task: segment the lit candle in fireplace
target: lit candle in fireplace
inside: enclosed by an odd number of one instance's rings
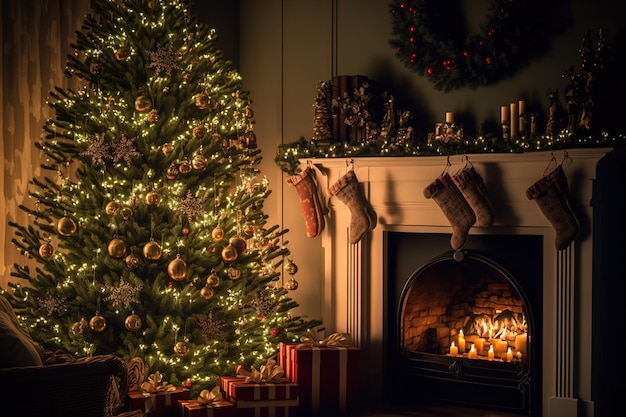
[[[454,341],[451,342],[450,351],[450,355],[453,356],[458,356],[458,347],[456,346]]]
[[[468,354],[468,358],[477,358],[477,353],[476,349],[475,344],[472,344],[470,350]]]
[[[502,340],[498,339],[495,341],[495,345],[494,349],[496,354],[501,356],[505,354],[507,350],[508,346],[508,344],[506,340]]]
[[[517,351],[516,356],[518,361],[521,361],[522,360],[522,356],[523,356],[521,352],[519,351]]]
[[[513,358],[513,354],[511,348],[509,347],[506,353],[506,360],[507,362],[511,362]]]
[[[488,352],[488,360],[493,360],[494,358],[495,352],[494,354],[494,349],[493,345],[491,345]]]
[[[463,355],[465,352],[465,340],[463,332],[463,330],[461,330],[459,331],[458,340],[458,349],[460,354]]]
[[[521,334],[517,334],[515,338],[515,351],[518,351],[522,353],[522,355],[526,355],[527,349],[527,333],[523,333]]]
[[[477,336],[474,340],[474,341],[478,355],[483,354],[484,350],[484,347],[485,339],[478,337]]]

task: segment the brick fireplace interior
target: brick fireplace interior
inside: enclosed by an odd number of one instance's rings
[[[541,409],[541,354],[541,339],[533,336],[542,333],[542,237],[535,235],[477,235],[470,238],[463,250],[456,252],[450,251],[449,234],[388,232],[385,236],[386,264],[385,284],[386,302],[384,307],[387,372],[385,385],[393,395],[412,405],[435,400],[523,413],[539,413]],[[452,343],[457,350],[457,355],[450,354]],[[493,344],[493,358],[488,351]]]

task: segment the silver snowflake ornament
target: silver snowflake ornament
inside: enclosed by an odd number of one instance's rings
[[[214,319],[211,314],[210,316],[203,316],[198,319],[198,326],[200,329],[202,334],[206,341],[210,341],[219,339],[222,333],[222,330],[225,324],[224,320],[220,320]]]
[[[191,222],[194,215],[203,215],[205,212],[204,205],[206,198],[198,198],[192,195],[191,191],[188,190],[185,197],[179,199],[178,206],[176,210],[178,214],[182,213],[186,214],[188,221]]]
[[[89,138],[89,145],[87,149],[80,153],[81,156],[86,156],[91,157],[93,166],[99,166],[105,164],[105,158],[108,158],[110,151],[110,145],[105,142],[104,134],[100,134]]]
[[[131,138],[127,138],[125,134],[122,134],[118,142],[111,145],[111,158],[114,163],[118,162],[122,159],[124,159],[128,166],[131,166],[132,161],[130,160],[134,157],[137,157],[143,155],[136,150],[134,144],[136,137]]]
[[[107,291],[111,294],[103,300],[108,301],[115,307],[122,305],[128,308],[134,303],[138,303],[137,293],[142,289],[142,285],[135,286],[130,283],[124,279],[121,279],[118,285],[112,287],[108,287]]]
[[[160,45],[157,45],[157,51],[146,51],[150,57],[151,61],[148,65],[148,68],[154,68],[157,75],[160,75],[164,71],[169,77],[174,69],[183,70],[178,64],[177,61],[181,54],[174,52],[170,46],[165,48]]]
[[[46,312],[47,316],[52,316],[54,313],[61,312],[64,308],[66,297],[61,295],[56,295],[48,291],[45,297],[37,297],[38,304],[40,309]]]

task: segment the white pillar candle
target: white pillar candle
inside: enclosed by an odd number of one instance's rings
[[[465,340],[464,335],[462,330],[460,330],[458,337],[458,349],[460,354],[463,355],[465,352]]]
[[[453,124],[454,122],[454,113],[452,112],[446,112],[446,123],[449,124]]]
[[[484,347],[485,339],[478,337],[474,339],[474,343],[476,347],[477,352],[479,355],[483,354],[484,350]]]
[[[518,106],[519,104],[519,131],[520,135],[525,135],[528,129],[527,126],[528,121],[526,113],[526,105],[525,101],[520,100]]]
[[[453,356],[458,356],[458,347],[456,346],[454,341],[451,342],[450,351],[450,355]]]
[[[495,353],[494,352],[494,347],[495,346],[491,345],[488,352],[488,360],[493,360],[494,358]]]
[[[527,349],[527,333],[524,333],[516,335],[515,340],[514,348],[516,352],[519,351],[524,356],[526,355]]]
[[[511,103],[510,106],[510,137],[514,137],[518,136],[519,130],[518,128],[519,124],[519,116],[518,103]]]
[[[477,358],[477,352],[475,346],[475,344],[472,344],[470,350],[468,354],[468,358],[472,358],[473,359]]]
[[[506,360],[507,362],[511,362],[513,358],[513,354],[511,348],[509,347],[506,353]]]

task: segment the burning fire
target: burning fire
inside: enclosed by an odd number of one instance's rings
[[[527,333],[527,323],[523,314],[516,314],[509,310],[503,310],[497,314],[495,318],[482,313],[470,315],[465,324],[465,334],[470,335],[474,334],[482,338],[489,339],[514,340],[516,336]]]

